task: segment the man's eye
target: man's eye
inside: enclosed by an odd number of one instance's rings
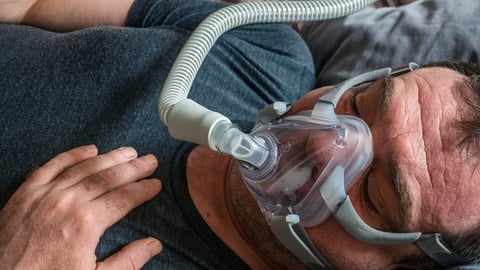
[[[356,99],[358,94],[359,94],[366,91],[367,90],[370,83],[368,83],[357,87],[355,87],[352,89],[352,93],[350,97],[350,104],[355,115],[355,116],[360,117],[360,111],[357,105]]]
[[[355,116],[359,117],[360,115],[356,102],[356,96],[358,95],[359,91],[355,90],[353,90],[353,92],[351,96],[350,97],[350,101],[352,109],[355,115]]]
[[[362,183],[361,189],[362,191],[362,196],[366,205],[368,209],[372,211],[376,214],[379,214],[379,212],[376,208],[371,199],[369,193],[369,183],[371,175],[371,168],[368,173],[365,177],[365,179]]]

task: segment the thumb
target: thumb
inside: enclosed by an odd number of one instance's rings
[[[138,270],[147,262],[153,257],[161,252],[162,248],[161,242],[154,238],[147,238],[145,239],[137,240],[130,243],[124,247],[119,251],[111,256],[107,258],[102,262],[98,262],[97,265],[96,270]]]

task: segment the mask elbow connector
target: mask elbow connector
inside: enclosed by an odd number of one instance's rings
[[[211,150],[230,155],[241,162],[248,165],[257,168],[261,167],[267,159],[269,152],[264,140],[260,138],[253,137],[241,131],[224,116],[218,113],[210,111],[197,103],[189,99],[185,99],[177,102],[169,111],[168,116],[168,128],[171,135],[176,139],[188,141],[209,147]]]
[[[265,144],[265,141],[258,137],[253,137],[241,131],[233,124],[226,122],[219,122],[212,131],[211,138],[211,144],[215,146],[219,152],[233,156],[234,158],[248,166],[252,166],[256,168],[262,167],[269,155],[269,151]]]

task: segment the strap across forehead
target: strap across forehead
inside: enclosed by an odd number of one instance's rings
[[[407,65],[402,67],[397,68],[393,68],[389,67],[367,72],[346,80],[336,85],[330,90],[326,93],[320,97],[312,112],[312,117],[324,119],[336,119],[335,115],[333,110],[336,106],[341,97],[351,88],[358,85],[376,80],[380,78],[387,77],[393,77],[401,75],[412,71],[419,68],[418,64],[412,62]]]

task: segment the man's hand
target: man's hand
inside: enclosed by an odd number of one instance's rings
[[[121,26],[125,25],[128,12],[134,0],[0,0],[0,23],[6,23],[27,24],[57,31],[70,31],[98,25],[108,25]]]
[[[138,269],[150,259],[161,251],[162,247],[158,240],[151,238],[134,241],[102,262],[96,262],[95,249],[99,240],[107,228],[126,215],[129,211],[155,196],[161,190],[161,182],[156,179],[139,180],[149,176],[157,166],[157,160],[152,154],[138,158],[135,149],[128,147],[119,149],[98,156],[96,146],[83,146],[58,155],[31,174],[21,187],[16,191],[0,214],[0,264],[2,269],[134,269]]]

